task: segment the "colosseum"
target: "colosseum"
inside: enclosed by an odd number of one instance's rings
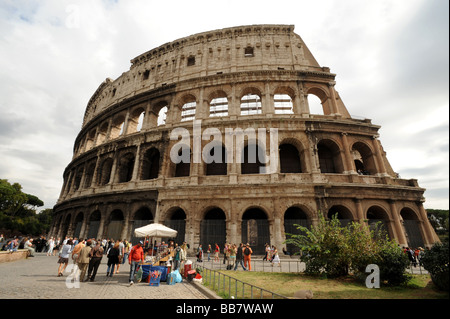
[[[193,248],[200,245],[249,242],[256,253],[262,253],[265,242],[285,248],[286,233],[296,233],[295,224],[314,225],[322,213],[327,219],[336,214],[342,222],[357,221],[370,224],[381,222],[390,237],[403,246],[431,246],[438,239],[427,218],[427,213],[423,206],[424,192],[415,179],[401,179],[391,168],[379,139],[379,126],[366,119],[352,117],[335,88],[335,76],[328,67],[320,66],[292,25],[249,25],[222,29],[191,35],[157,47],[132,59],[130,69],[114,80],[107,78],[94,93],[87,104],[81,130],[75,140],[72,160],[65,169],[63,186],[54,210],[54,220],[49,235],[60,237],[70,236],[86,238],[122,238],[136,242],[133,229],[156,221],[179,231],[175,242],[186,241]],[[321,110],[313,111],[308,102],[308,95],[320,98]]]

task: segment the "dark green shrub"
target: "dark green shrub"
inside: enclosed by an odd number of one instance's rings
[[[434,245],[431,249],[425,252],[420,261],[424,267],[430,274],[432,281],[440,290],[449,291],[449,247],[448,242],[444,243],[438,243]]]

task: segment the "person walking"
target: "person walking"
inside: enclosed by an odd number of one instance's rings
[[[219,262],[219,255],[220,249],[217,243],[215,243],[214,258],[214,262]]]
[[[90,240],[88,240],[84,246],[80,251],[78,254],[76,261],[79,270],[79,282],[83,282],[84,280],[85,275],[89,265],[90,259],[89,260],[90,253],[92,249]]]
[[[279,267],[281,267],[280,259],[279,256],[278,251],[276,247],[277,246],[272,246],[273,250],[272,251],[272,255],[271,262],[272,262],[271,266],[273,267],[274,264],[278,264]]]
[[[143,249],[142,247],[143,243],[141,240],[137,245],[133,246],[128,256],[130,267],[129,285],[133,285],[134,281],[134,277],[140,263],[144,261],[144,254]]]
[[[210,258],[210,257],[212,249],[210,244],[209,244],[207,249],[207,253],[208,261],[212,260]]]
[[[271,261],[269,260],[270,256],[270,245],[266,243],[265,246],[265,254],[263,258],[263,261]]]
[[[250,272],[251,270],[251,255],[253,252],[249,244],[248,242],[243,249],[244,259],[244,265]]]
[[[80,238],[79,242],[76,244],[73,242],[74,247],[72,251],[72,259],[76,265],[77,261],[79,254],[84,247],[85,247],[85,243],[83,239]]]
[[[237,247],[236,256],[236,261],[234,269],[236,271],[238,267],[238,264],[240,264],[245,272],[247,270],[244,265],[243,248],[243,243],[240,243],[239,247]]]
[[[114,274],[119,273],[119,269],[121,264],[123,264],[124,257],[124,253],[125,245],[123,240],[119,240],[121,241],[118,241],[119,247],[118,246],[119,252],[119,262],[116,266],[116,268],[114,272]]]
[[[69,261],[69,257],[72,251],[72,240],[69,239],[62,247],[60,250],[59,255],[58,263],[59,263],[58,273],[58,277],[63,276],[63,273],[67,266]]]
[[[47,241],[48,245],[47,256],[51,256],[53,254],[54,244],[55,246],[55,241],[53,237],[52,237]]]
[[[229,265],[227,265],[227,270],[229,269],[231,270],[234,266],[235,268],[236,260],[237,246],[234,244],[230,244],[229,247]]]
[[[119,242],[116,242],[113,247],[109,249],[109,251],[107,255],[108,261],[107,266],[108,264],[107,272],[107,276],[112,277],[115,269],[116,265],[119,264],[119,257],[120,253],[119,248]]]
[[[90,259],[89,263],[87,280],[91,281],[91,282],[95,281],[95,277],[100,264],[103,256],[104,250],[102,246],[101,247],[101,242],[99,239],[96,243],[95,247],[90,251]]]

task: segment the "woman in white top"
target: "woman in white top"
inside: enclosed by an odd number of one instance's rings
[[[273,255],[272,262],[272,266],[276,263],[279,265],[277,266],[281,266],[277,248],[274,245],[273,247],[273,252],[271,253],[273,253],[272,257]]]
[[[73,242],[70,238],[62,247],[60,250],[58,263],[60,264],[58,270],[58,277],[63,276],[63,273],[68,264],[69,258],[69,256],[72,251],[72,246]]]
[[[53,254],[53,250],[55,245],[55,242],[52,236],[48,242],[48,247],[47,256],[51,256]]]

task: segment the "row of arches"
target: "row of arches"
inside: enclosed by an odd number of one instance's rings
[[[183,177],[191,175],[192,153],[190,146],[181,144],[178,154],[181,159],[179,163],[174,163],[169,153],[165,154],[159,151],[158,147],[148,146],[133,147],[120,151],[116,154],[107,154],[81,164],[71,170],[65,177],[64,194],[93,186],[101,186],[113,183],[124,183],[133,180],[146,180],[155,179],[161,176],[170,177]],[[374,152],[366,142],[358,141],[352,144],[350,153],[351,159],[346,165],[346,153],[341,151],[341,146],[331,139],[321,139],[316,146],[318,163],[314,164],[314,160],[305,146],[298,140],[290,138],[284,140],[279,144],[277,158],[269,160],[276,160],[277,173],[310,173],[317,164],[320,173],[335,174],[341,174],[347,171],[359,172],[360,174],[373,175],[379,173]],[[265,161],[266,151],[263,144],[248,142],[241,150],[237,165],[237,173],[244,174],[259,174],[268,172],[269,162]],[[219,175],[228,175],[233,164],[228,162],[227,150],[224,144],[217,143],[203,150],[203,169],[199,174],[208,176]],[[163,167],[165,163],[170,163],[164,171]],[[185,151],[189,156],[181,156]]]
[[[172,109],[170,123],[190,121],[200,118],[209,118],[226,117],[233,113],[238,116],[242,116],[262,114],[266,112],[276,114],[288,114],[306,113],[322,115],[327,115],[331,114],[329,103],[330,95],[325,89],[314,87],[308,90],[302,100],[306,110],[301,111],[295,103],[300,104],[298,95],[296,95],[295,90],[289,87],[277,87],[267,100],[262,88],[255,87],[246,87],[235,100],[230,92],[222,90],[213,91],[207,98],[204,106],[199,97],[191,93],[184,94],[175,102],[163,99],[157,100],[149,106],[140,105],[114,115],[111,119],[105,120],[96,127],[88,131],[84,137],[76,146],[75,154],[87,151],[108,141],[130,134],[165,125],[168,120],[168,112]],[[237,110],[231,113],[231,109]],[[266,109],[265,103],[269,104]]]
[[[286,234],[299,234],[298,225],[310,227],[317,221],[317,215],[311,213],[302,206],[290,206],[282,215],[281,230],[274,229],[273,217],[262,207],[257,205],[246,208],[238,219],[234,220],[220,207],[210,207],[198,218],[190,218],[190,212],[186,211],[180,207],[172,207],[165,214],[164,224],[178,231],[175,242],[180,243],[193,239],[187,237],[187,229],[193,228],[198,230],[199,236],[194,241],[204,247],[217,243],[222,248],[226,242],[249,242],[256,254],[264,254],[264,244],[269,243],[273,244],[278,232],[282,233],[282,241],[286,240]],[[148,207],[142,206],[132,214],[128,214],[119,209],[114,209],[108,214],[102,214],[98,209],[89,214],[79,213],[74,216],[68,214],[64,217],[60,216],[54,226],[54,235],[62,237],[69,235],[73,237],[127,239],[135,243],[140,239],[133,236],[135,229],[155,221],[155,216]],[[404,208],[399,212],[403,223],[403,230],[407,239],[407,245],[414,247],[425,246],[418,216],[411,208]],[[390,238],[395,238],[396,230],[389,213],[380,206],[372,206],[365,212],[365,221],[371,226],[380,223]],[[331,219],[334,214],[345,225],[356,219],[350,209],[342,205],[334,205],[328,211],[326,217]],[[237,237],[232,238],[229,223],[239,224]],[[288,244],[287,250],[293,252],[298,248]]]

